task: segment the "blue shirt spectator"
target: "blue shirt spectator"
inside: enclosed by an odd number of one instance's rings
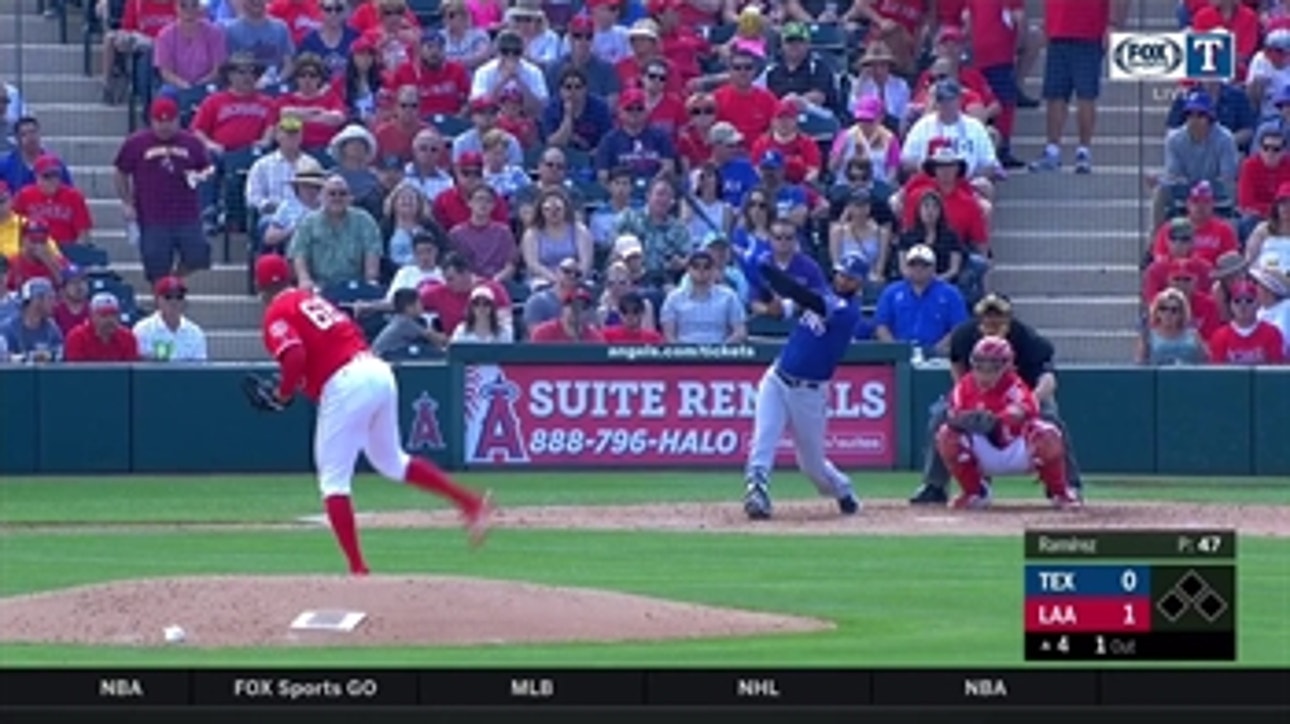
[[[230,57],[238,53],[248,53],[267,68],[272,77],[280,78],[290,60],[295,54],[295,47],[287,24],[276,18],[266,16],[259,19],[241,17],[224,23],[225,29],[227,52]]]
[[[24,187],[35,184],[37,180],[33,167],[28,161],[23,158],[21,149],[17,149],[0,159],[0,179],[7,183],[13,194]],[[65,164],[60,164],[60,176],[63,184],[72,186],[72,179]]]
[[[1231,132],[1241,150],[1248,150],[1252,136],[1259,121],[1258,116],[1247,95],[1244,91],[1233,85],[1214,82],[1202,83],[1203,89],[1207,92],[1210,98],[1215,99],[1214,109],[1217,121]],[[1167,129],[1179,128],[1185,123],[1187,114],[1185,108],[1193,91],[1177,94],[1172,103],[1166,121]]]
[[[666,163],[674,166],[676,154],[670,135],[651,126],[642,129],[638,134],[633,134],[620,127],[610,130],[596,148],[595,159],[597,171],[605,175],[614,168],[623,167],[629,169],[636,178],[654,178],[663,168]]]
[[[760,183],[760,178],[755,167],[745,156],[736,156],[719,165],[718,170],[722,183],[722,198],[728,203],[736,207],[740,207],[749,192]]]
[[[601,99],[593,95],[586,95],[582,105],[582,112],[573,120],[571,138],[557,145],[587,151],[598,151],[601,143],[613,128],[612,114],[607,104]],[[552,143],[551,138],[560,128],[564,121],[565,112],[564,103],[552,102],[546,105],[541,120],[541,130],[544,141]],[[565,79],[570,84],[578,81]]]
[[[335,47],[329,47],[320,34],[318,30],[311,31],[302,39],[298,49],[298,54],[311,53],[320,57],[325,65],[332,73],[334,77],[343,77],[347,65],[351,47],[360,35],[346,24],[342,30],[339,42]]]
[[[876,336],[879,341],[905,341],[921,348],[925,354],[943,356],[947,353],[950,334],[955,327],[969,318],[965,300],[956,287],[935,277],[936,258],[933,250],[924,244],[910,249],[905,258],[905,278],[886,287],[879,298],[874,321],[877,325]]]

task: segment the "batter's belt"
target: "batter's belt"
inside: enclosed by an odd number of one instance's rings
[[[787,374],[778,368],[774,370],[775,375],[786,385],[791,388],[801,388],[814,390],[822,387],[824,383],[817,381],[798,378]]]

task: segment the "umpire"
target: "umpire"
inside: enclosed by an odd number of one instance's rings
[[[1066,442],[1068,481],[1069,486],[1082,496],[1082,482],[1069,433],[1059,414],[1055,395],[1057,383],[1053,365],[1054,349],[1051,342],[1031,327],[1013,318],[1011,303],[1004,296],[989,294],[974,306],[976,318],[962,323],[952,331],[950,341],[950,370],[955,382],[968,372],[971,352],[977,341],[988,335],[1005,337],[1014,349],[1016,371],[1034,393],[1039,404],[1042,417],[1060,427]],[[949,472],[935,450],[934,434],[946,420],[948,405],[943,395],[931,406],[926,442],[922,484],[910,499],[911,504],[944,504],[948,502]]]

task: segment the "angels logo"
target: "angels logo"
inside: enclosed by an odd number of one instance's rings
[[[418,398],[412,403],[413,411],[413,418],[405,445],[406,450],[410,453],[420,450],[441,450],[446,447],[437,415],[439,404],[436,399],[423,391]]]
[[[525,463],[529,460],[520,423],[514,407],[521,394],[519,386],[507,379],[499,367],[468,367],[466,383],[467,390],[466,421],[466,457],[469,462]]]

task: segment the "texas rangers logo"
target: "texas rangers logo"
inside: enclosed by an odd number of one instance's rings
[[[466,456],[468,462],[497,463],[528,463],[529,459],[524,442],[525,437],[514,405],[522,395],[519,386],[507,379],[501,369],[495,366],[468,367],[466,375]]]
[[[819,337],[824,335],[827,331],[827,326],[825,320],[818,314],[811,310],[806,310],[800,316],[799,323],[810,331],[814,336]]]
[[[423,391],[417,399],[412,403],[413,417],[405,445],[406,451],[410,453],[420,450],[441,450],[446,447],[437,415],[439,404],[436,399]]]

